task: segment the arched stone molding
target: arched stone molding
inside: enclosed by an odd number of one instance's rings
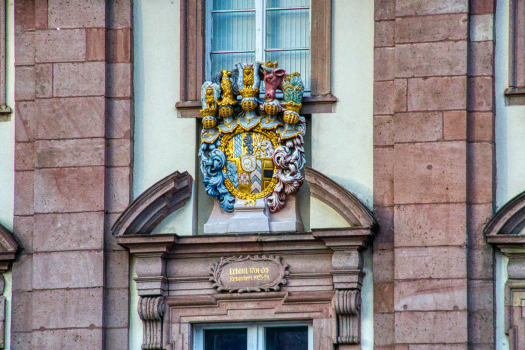
[[[0,224],[0,295],[0,349],[5,348],[5,328],[6,306],[6,299],[3,295],[5,284],[4,273],[7,272],[11,264],[16,259],[16,254],[21,247],[17,242],[10,231],[7,228]]]
[[[339,184],[320,172],[310,167],[305,167],[305,177],[310,187],[310,192],[311,196],[321,201],[332,208],[338,213],[353,227],[367,227],[377,229],[379,226],[369,209],[362,203],[351,193]]]
[[[144,326],[144,347],[150,349],[177,349],[191,350],[188,342],[193,322],[232,322],[230,307],[251,320],[265,322],[278,320],[311,319],[314,325],[314,333],[323,335],[323,341],[316,348],[326,350],[334,350],[334,345],[360,344],[361,291],[364,275],[362,254],[373,241],[380,227],[372,214],[355,196],[331,179],[316,170],[309,168],[305,171],[312,195],[333,208],[348,221],[350,227],[340,228],[315,229],[311,232],[228,234],[181,236],[174,234],[151,234],[152,229],[165,217],[184,204],[191,194],[191,176],[177,172],[160,181],[135,200],[119,219],[112,230],[119,244],[129,249],[136,258],[137,288],[140,299],[138,311]],[[289,265],[291,273],[287,278],[288,283],[276,291],[236,293],[224,293],[213,287],[209,273],[212,266],[222,259],[259,255],[282,257],[283,263]],[[261,303],[273,311],[259,312]]]
[[[116,236],[135,234],[150,234],[162,220],[181,207],[191,198],[193,179],[187,172],[180,173],[176,171],[156,183],[149,188],[133,201],[133,203],[125,210],[112,227],[112,234]]]
[[[512,199],[496,212],[487,224],[484,229],[485,236],[488,242],[501,251],[508,259],[507,269],[508,279],[505,285],[505,324],[506,332],[509,337],[509,346],[511,350],[525,349],[525,318],[521,315],[525,314],[525,191]]]

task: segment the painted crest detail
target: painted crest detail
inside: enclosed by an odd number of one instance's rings
[[[199,154],[201,158],[201,168],[207,193],[216,198],[224,211],[233,212],[235,198],[244,199],[246,205],[255,204],[255,200],[265,197],[270,212],[274,213],[285,207],[287,196],[298,191],[303,182],[302,170],[305,162],[303,137],[306,130],[305,118],[299,115],[304,89],[299,73],[286,74],[285,70],[278,67],[278,62],[257,63],[253,64],[245,64],[237,63],[232,71],[223,70],[211,80],[203,84],[201,92],[203,130],[201,136],[201,146]],[[260,81],[265,83],[264,98],[260,98]],[[283,101],[277,100],[277,90],[283,91]]]

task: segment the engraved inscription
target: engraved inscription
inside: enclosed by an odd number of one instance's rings
[[[262,255],[264,256],[247,256],[224,258],[212,266],[210,281],[215,282],[213,286],[219,291],[240,292],[255,292],[275,290],[279,290],[281,285],[286,284],[286,277],[289,273],[287,270],[288,264],[282,265],[280,257]]]

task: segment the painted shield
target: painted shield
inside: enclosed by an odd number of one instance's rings
[[[224,150],[228,158],[228,162],[232,164],[232,168],[237,170],[237,175],[229,173],[227,178],[231,179],[227,185],[234,196],[240,198],[244,198],[247,194],[256,198],[263,198],[273,191],[276,183],[273,177],[275,168],[271,155],[271,150],[279,145],[274,134],[258,128],[256,130],[248,131],[238,131],[223,138],[223,144]]]

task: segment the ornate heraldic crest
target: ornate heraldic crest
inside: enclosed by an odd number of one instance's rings
[[[267,207],[271,213],[275,213],[285,207],[288,195],[298,192],[304,180],[301,172],[305,163],[303,138],[306,130],[305,118],[299,115],[304,87],[299,73],[286,74],[285,70],[278,67],[278,62],[257,63],[253,64],[236,63],[233,71],[224,70],[203,84],[201,92],[203,129],[201,134],[200,165],[207,194],[217,198],[222,209],[228,213],[233,212],[236,198],[244,201],[245,206],[255,205],[257,199],[265,198]],[[261,79],[264,81],[264,98],[260,98]],[[283,92],[282,102],[276,98],[277,89]]]

